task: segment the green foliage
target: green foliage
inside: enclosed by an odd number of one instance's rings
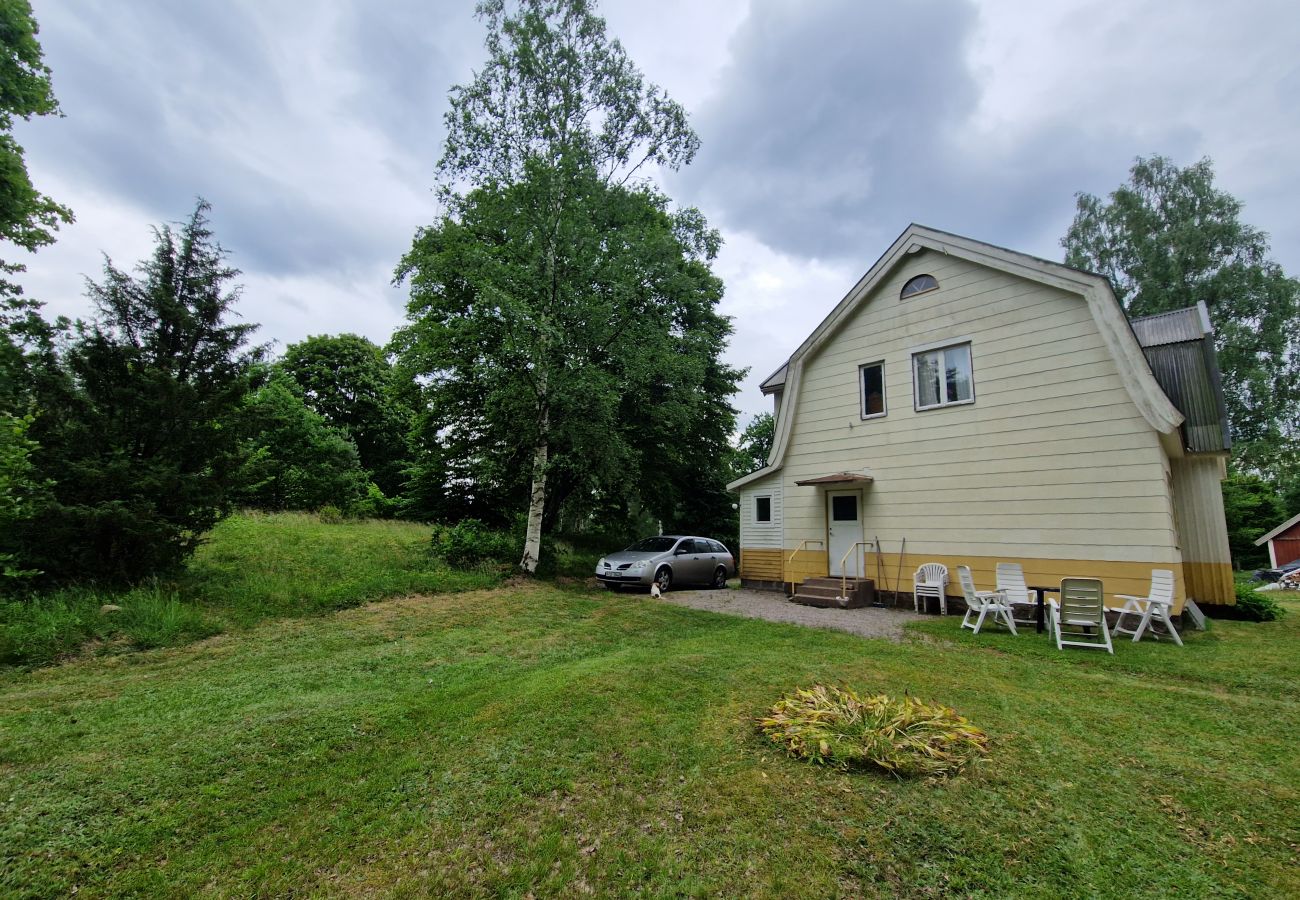
[[[1274,487],[1256,475],[1232,471],[1222,483],[1222,491],[1229,544],[1235,568],[1244,569],[1266,565],[1268,561],[1267,547],[1255,547],[1255,541],[1285,521],[1283,505]]]
[[[34,418],[31,414],[21,417],[0,412],[0,534],[13,533],[29,518],[31,505],[41,494],[45,486],[36,476],[30,458],[37,445],[26,436]],[[0,590],[7,581],[12,584],[40,573],[34,570],[17,568],[14,554],[0,553]]]
[[[462,508],[529,511],[522,567],[535,571],[543,530],[632,494],[667,521],[699,521],[729,509],[724,461],[735,413],[726,401],[740,375],[720,361],[731,324],[716,312],[722,285],[708,268],[721,240],[695,209],[669,213],[666,198],[633,176],[646,163],[672,170],[689,161],[699,144],[682,108],[645,81],[587,0],[486,0],[477,8],[488,26],[488,60],[470,84],[452,89],[445,151],[439,166],[446,213],[439,223],[420,231],[396,275],[410,284],[409,323],[393,340],[403,369],[422,382],[430,420],[421,429],[444,437],[436,463]]]
[[[370,518],[389,518],[395,516],[400,508],[399,504],[385,495],[378,485],[370,481],[366,486],[364,496],[353,503],[348,507],[347,512],[350,517],[363,519]]]
[[[520,543],[519,538],[509,532],[491,528],[476,519],[465,519],[453,525],[435,526],[431,541],[432,553],[455,568],[469,568],[486,563],[510,564],[518,557]]]
[[[988,737],[948,707],[929,704],[909,696],[897,700],[882,694],[863,698],[850,690],[817,685],[809,689],[800,689],[781,699],[759,723],[760,729],[775,743],[782,745],[794,756],[842,768],[875,766],[897,776],[933,776],[955,774],[987,752]]]
[[[0,6],[0,239],[28,251],[50,244],[59,225],[74,220],[71,211],[36,190],[28,173],[23,149],[13,137],[12,130],[17,119],[29,120],[34,116],[57,116],[61,114],[51,86],[50,69],[44,64],[42,49],[37,39],[38,27],[27,0],[5,0]],[[0,293],[17,295],[19,289],[2,277],[23,270],[22,265],[0,260]]]
[[[1077,196],[1077,214],[1063,242],[1068,264],[1107,275],[1126,310],[1135,317],[1206,303],[1213,324],[1234,443],[1234,456],[1246,469],[1278,475],[1300,471],[1295,442],[1300,438],[1300,285],[1269,258],[1268,235],[1240,221],[1241,202],[1214,187],[1212,163],[1207,159],[1181,169],[1166,157],[1137,158],[1127,183],[1103,199],[1083,192]]]
[[[239,292],[229,285],[237,275],[207,227],[208,205],[201,200],[191,217],[176,230],[167,225],[155,231],[155,251],[133,276],[106,262],[103,282],[89,284],[88,292],[99,313],[94,322],[78,322],[61,353],[43,356],[33,392],[41,414],[32,425],[31,437],[40,446],[30,457],[38,473],[53,483],[16,545],[23,563],[43,570],[48,579],[126,582],[176,570],[229,508],[242,451],[235,416],[250,388],[261,349],[244,347],[254,325],[225,323]]]
[[[760,413],[752,419],[740,436],[733,457],[731,478],[738,478],[764,467],[773,445],[775,433],[775,417],[769,413]]]
[[[283,358],[276,363],[276,368],[289,375],[301,394],[306,406],[355,443],[361,466],[386,495],[394,495],[401,489],[410,455],[408,434],[412,426],[412,414],[404,395],[414,392],[415,384],[402,385],[381,349],[365,338],[350,333],[334,336],[313,336],[287,347]]]
[[[1235,584],[1236,603],[1233,607],[1221,610],[1217,614],[1255,622],[1267,622],[1276,620],[1285,614],[1285,610],[1269,596],[1252,588],[1251,586],[1239,582]]]
[[[289,376],[276,372],[267,383],[247,398],[239,418],[246,456],[236,482],[234,500],[241,505],[268,510],[314,510],[329,504],[344,509],[369,498],[366,476],[359,463],[357,449],[347,437],[327,424],[321,416],[305,406]]]

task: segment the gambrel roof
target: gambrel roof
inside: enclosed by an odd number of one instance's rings
[[[785,396],[767,466],[728,484],[731,491],[780,469],[787,450],[798,401],[804,360],[832,339],[877,286],[913,254],[928,249],[1082,296],[1086,301],[1096,327],[1115,362],[1126,390],[1141,415],[1159,434],[1174,434],[1184,418],[1155,380],[1139,342],[1107,279],[1099,275],[913,223],[905,230],[789,358],[787,362],[763,382],[764,394],[780,389]]]

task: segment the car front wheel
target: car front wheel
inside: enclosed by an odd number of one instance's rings
[[[658,586],[661,593],[666,593],[670,589],[672,582],[672,574],[670,569],[666,567],[662,567],[657,572],[655,578],[655,582]]]
[[[726,567],[720,566],[715,571],[711,584],[712,589],[721,589],[726,587],[727,577]]]

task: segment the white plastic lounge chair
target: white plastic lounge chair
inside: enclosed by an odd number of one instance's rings
[[[946,586],[948,582],[948,571],[945,565],[934,563],[927,563],[919,567],[914,574],[914,604],[916,612],[924,612],[926,600],[932,597],[937,600],[942,615],[946,615]]]
[[[1013,635],[1018,635],[1005,595],[999,591],[983,592],[976,590],[970,568],[963,565],[957,567],[958,577],[967,606],[967,610],[961,628],[972,628],[977,635],[985,621],[986,617],[992,614],[994,622],[1003,622]],[[975,616],[974,624],[970,621]]]
[[[1074,646],[1104,649],[1113,655],[1110,632],[1106,624],[1103,586],[1101,580],[1082,578],[1064,578],[1061,582],[1060,603],[1053,599],[1047,601],[1051,631],[1055,638],[1059,650],[1067,646]]]
[[[1132,642],[1138,642],[1146,630],[1157,639],[1161,636],[1152,626],[1152,619],[1162,622],[1168,634],[1179,646],[1184,645],[1171,620],[1171,611],[1174,600],[1174,575],[1171,570],[1152,570],[1152,581],[1149,595],[1145,598],[1128,595],[1116,595],[1117,599],[1123,599],[1125,603],[1111,632],[1112,637],[1122,634],[1133,634]],[[1136,628],[1125,626],[1125,619],[1131,615],[1139,616],[1139,621]]]
[[[1037,620],[1034,611],[1036,604],[1036,597],[1027,587],[1022,566],[1018,563],[998,563],[996,567],[996,590],[1004,593],[1015,619],[1022,624],[1035,624]],[[1016,616],[1017,611],[1022,613],[1027,608],[1029,613]]]

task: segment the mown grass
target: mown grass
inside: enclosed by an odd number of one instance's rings
[[[968,636],[953,618],[924,622],[913,641],[901,644],[677,608],[636,595],[608,595],[537,584],[378,603],[328,616],[272,622],[178,649],[83,659],[55,668],[0,673],[0,892],[19,896],[196,895],[578,896],[1003,896],[1058,897],[1206,896],[1285,897],[1300,894],[1296,734],[1299,612],[1271,624],[1219,622],[1185,646],[1120,644],[1115,655],[1049,650],[1045,637]],[[784,691],[819,681],[949,703],[992,736],[990,757],[957,779],[908,781],[815,768],[780,754],[756,732],[755,721]]]
[[[458,571],[443,564],[429,554],[429,528],[412,523],[368,520],[330,523],[311,513],[273,514],[243,513],[219,523],[180,578],[117,592],[78,587],[0,604],[0,664],[40,665],[80,652],[118,652],[183,644],[233,628],[243,628],[268,618],[321,614],[389,596],[480,588],[499,582],[499,574],[488,570]],[[100,613],[104,603],[122,607],[118,612]]]

